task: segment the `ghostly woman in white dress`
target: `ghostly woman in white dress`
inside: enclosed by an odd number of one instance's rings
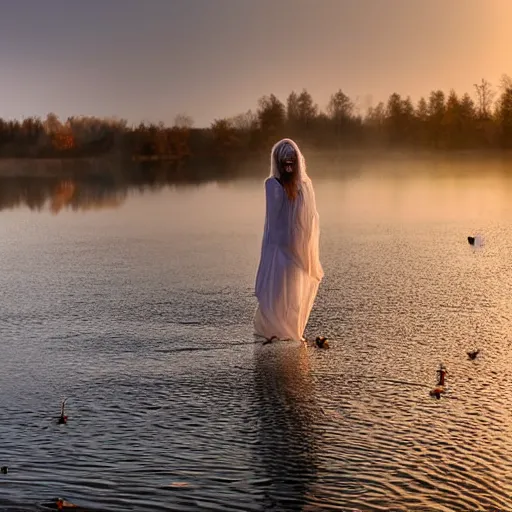
[[[266,204],[266,213],[260,263],[257,273],[255,289],[258,305],[254,320],[255,333],[268,339],[274,336],[280,339],[301,340],[324,272],[319,259],[319,219],[312,182],[307,174],[305,160],[296,143],[289,139],[283,139],[272,147],[270,176],[265,180]]]

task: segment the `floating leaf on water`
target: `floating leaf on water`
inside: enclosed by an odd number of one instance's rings
[[[190,484],[186,482],[172,482],[170,485],[170,487],[188,487]]]

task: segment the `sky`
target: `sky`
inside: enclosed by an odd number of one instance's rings
[[[0,118],[44,117],[54,111],[62,120],[72,115],[126,118],[130,124],[161,121],[170,125],[178,113],[190,116],[197,127],[209,126],[214,120],[257,109],[258,98],[272,93],[284,102],[291,91],[308,90],[321,109],[325,109],[331,94],[341,89],[358,103],[362,111],[397,92],[416,101],[434,89],[474,93],[473,84],[484,78],[496,86],[503,73],[512,75],[512,0],[58,0],[5,0],[0,6]]]

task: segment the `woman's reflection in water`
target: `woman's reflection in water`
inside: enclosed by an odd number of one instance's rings
[[[255,351],[256,365],[255,388],[258,405],[258,420],[259,426],[258,439],[255,446],[256,458],[263,467],[264,475],[268,480],[264,494],[265,499],[264,510],[306,510],[305,506],[308,500],[308,495],[316,479],[317,467],[316,455],[319,432],[315,432],[315,420],[321,412],[314,399],[314,383],[310,372],[308,349],[302,342],[275,342],[268,345],[257,345]]]

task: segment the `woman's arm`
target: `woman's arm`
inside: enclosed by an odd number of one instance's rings
[[[279,226],[280,222],[282,208],[284,203],[284,190],[278,181],[274,178],[268,178],[265,183],[265,195],[266,207],[264,229],[262,241],[260,261],[257,272],[255,289],[256,295],[259,297],[263,287],[266,286],[265,278],[267,267],[270,261],[267,256],[271,245],[279,245],[279,242],[281,230]]]
[[[285,192],[281,184],[274,178],[268,178],[265,183],[266,207],[265,234],[267,243],[280,243],[284,229],[282,216],[281,214],[285,198]]]

